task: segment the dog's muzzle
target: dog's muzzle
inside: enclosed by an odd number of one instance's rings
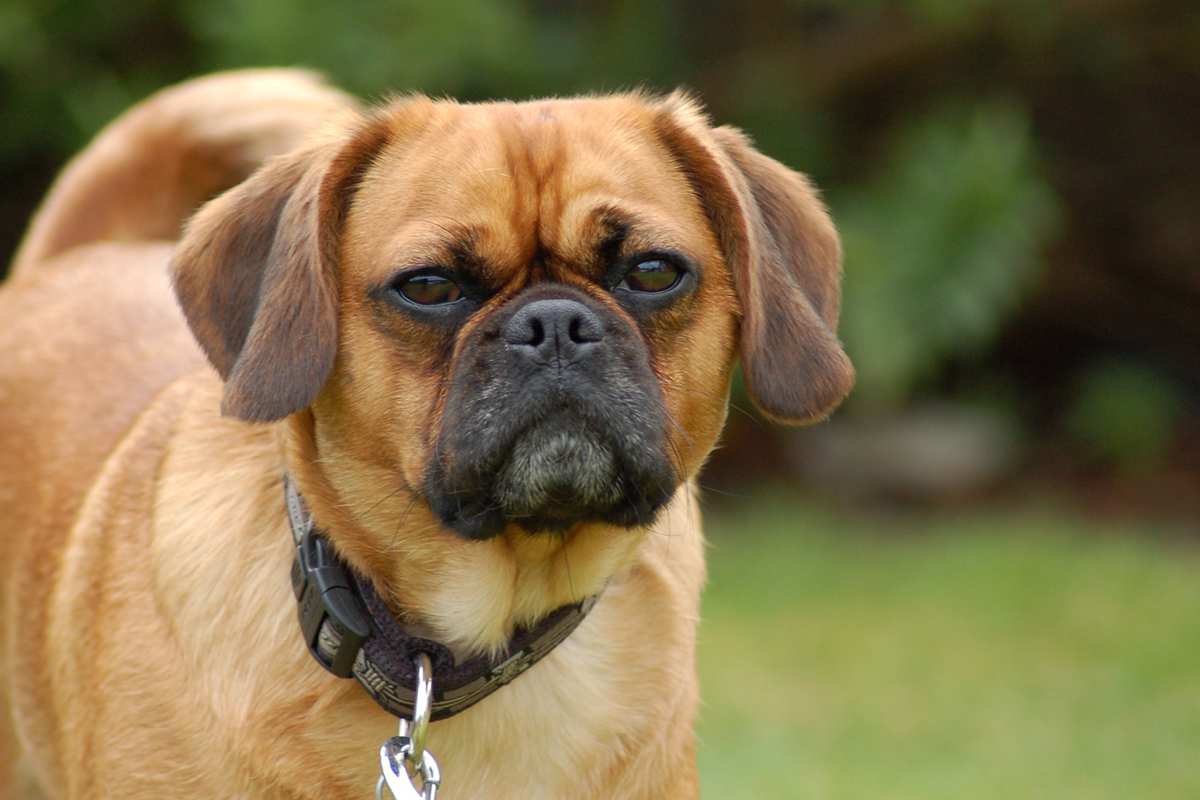
[[[530,531],[562,531],[579,522],[602,521],[628,526],[647,524],[677,486],[678,476],[666,453],[666,414],[643,340],[628,324],[580,291],[562,285],[542,284],[526,290],[479,327],[454,369],[436,461],[431,465],[426,488],[432,507],[452,529],[469,538],[483,538],[500,532],[511,521]]]

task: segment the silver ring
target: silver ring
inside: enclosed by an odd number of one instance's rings
[[[420,768],[424,759],[428,728],[431,716],[432,692],[432,668],[429,656],[424,653],[419,653],[414,659],[417,675],[411,734],[412,746],[412,762]]]

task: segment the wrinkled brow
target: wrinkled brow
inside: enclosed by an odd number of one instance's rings
[[[602,206],[593,211],[594,241],[592,248],[597,266],[602,270],[611,268],[623,259],[637,252],[671,252],[687,258],[693,258],[684,243],[684,237],[668,223],[650,221],[634,213],[610,206]]]
[[[446,225],[430,220],[429,224],[442,232],[444,236],[440,244],[450,262],[446,266],[452,267],[456,270],[463,270],[478,274],[486,272],[486,262],[477,248],[483,232],[476,226],[454,224]]]
[[[483,251],[480,243],[486,239],[486,230],[480,226],[460,223],[426,220],[429,229],[419,245],[413,244],[413,250],[405,257],[416,266],[424,265],[416,262],[424,262],[431,266],[442,266],[484,285],[500,282],[502,277]]]
[[[610,206],[602,206],[593,212],[592,217],[600,235],[594,246],[594,250],[598,264],[602,269],[606,268],[619,258],[634,223],[630,216]]]

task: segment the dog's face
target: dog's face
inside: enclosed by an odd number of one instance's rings
[[[357,346],[343,349],[327,387],[328,405],[356,409],[362,425],[382,430],[378,444],[389,449],[407,484],[418,488],[447,527],[469,538],[491,536],[512,522],[530,531],[563,531],[580,522],[604,521],[626,526],[647,524],[710,450],[722,422],[737,330],[737,300],[713,235],[698,204],[689,201],[688,180],[634,128],[617,134],[611,124],[628,101],[592,100],[497,106],[415,105],[399,113],[421,119],[420,134],[389,140],[358,184],[342,236],[341,335]]]
[[[316,454],[337,464],[329,473],[369,471],[424,502],[445,528],[471,540],[509,531],[566,533],[594,524],[643,528],[707,458],[723,425],[732,366],[740,349],[750,394],[765,414],[798,424],[825,416],[849,390],[853,372],[836,339],[840,252],[832,224],[804,178],[760,154],[735,130],[712,128],[687,98],[631,96],[474,105],[406,98],[271,164],[205,208],[190,225],[174,264],[178,296],[197,338],[226,382],[225,413],[260,422],[311,409]]]

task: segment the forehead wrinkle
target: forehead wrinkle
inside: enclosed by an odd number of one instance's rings
[[[526,179],[526,190],[522,199],[528,201],[527,212],[519,221],[529,226],[518,229],[528,243],[529,261],[542,260],[552,249],[552,244],[557,235],[563,194],[564,173],[569,172],[567,144],[563,135],[563,127],[551,102],[538,102],[514,107],[514,113],[510,116],[511,126],[510,152],[512,160],[519,164]]]
[[[502,249],[510,250],[517,263],[505,265],[510,269],[519,268],[531,260],[537,248],[534,238],[537,214],[536,202],[537,184],[530,155],[524,144],[524,137],[513,111],[514,106],[508,104],[488,108],[493,112],[489,121],[489,138],[498,144],[498,156],[504,167],[492,175],[492,180],[504,184],[497,187],[494,199],[496,220],[493,235],[506,239],[510,246]]]
[[[563,156],[562,127],[556,115],[546,106],[539,108],[535,106],[530,108],[521,118],[519,127],[524,139],[528,161],[534,178],[539,189],[544,188],[552,179],[557,172]],[[537,108],[537,113],[528,113]]]
[[[555,121],[553,128],[553,134],[543,154],[545,165],[539,176],[539,211],[538,238],[544,248],[558,238],[563,204],[566,199],[565,181],[570,165],[565,163],[570,156],[559,126]]]
[[[620,117],[614,118],[608,113],[595,113],[580,119],[568,118],[571,124],[561,135],[570,161],[557,175],[554,219],[559,223],[555,232],[562,248],[570,246],[588,226],[594,223],[592,216],[599,207],[626,209],[643,205],[649,199],[662,196],[662,182],[657,180],[662,167],[648,156],[644,134]],[[609,109],[588,109],[595,112],[605,112]]]
[[[623,240],[638,243],[643,246],[660,247],[680,250],[690,255],[695,237],[670,214],[651,206],[623,200],[599,192],[575,198],[563,216],[564,220],[574,220],[573,232],[576,238],[583,240],[588,229],[600,232],[592,241],[582,241],[584,248],[593,248],[605,235],[612,223],[625,227]]]

